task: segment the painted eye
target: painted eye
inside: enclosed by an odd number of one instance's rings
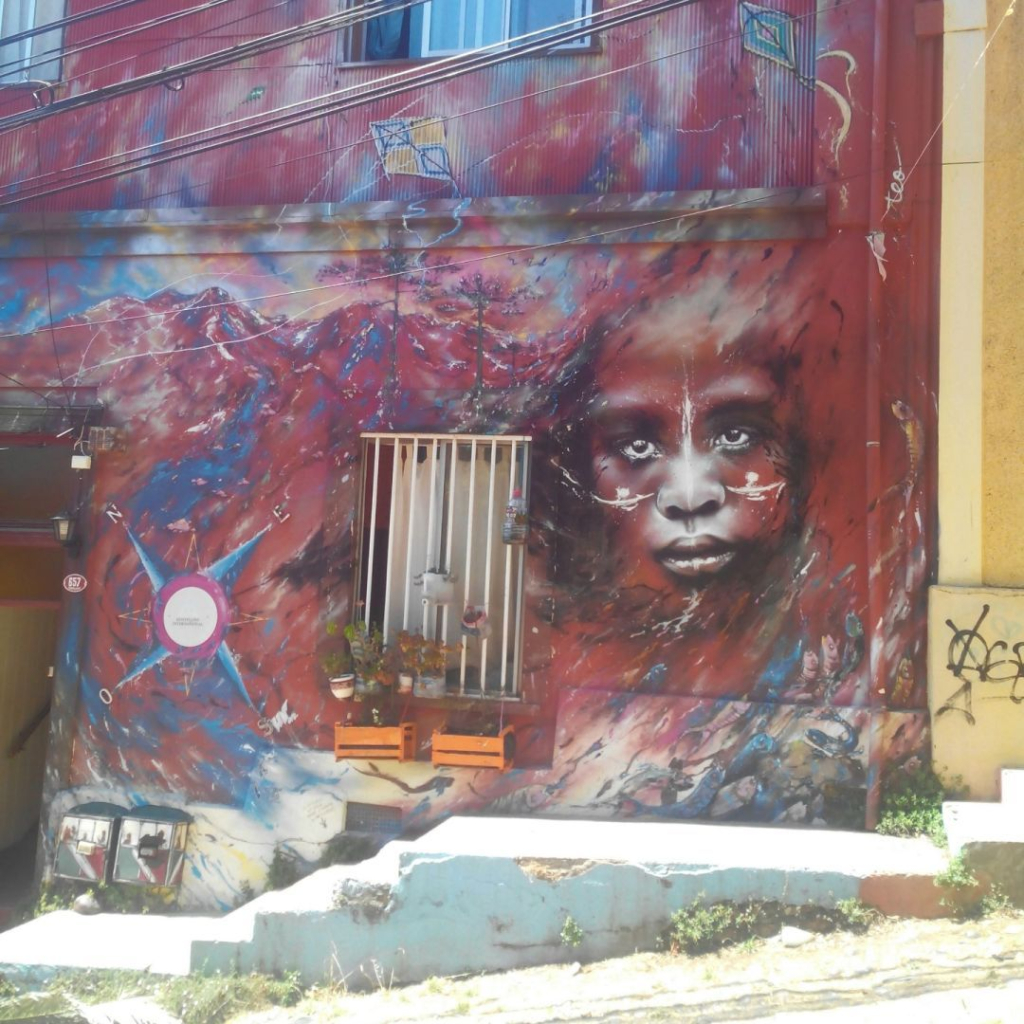
[[[620,444],[620,452],[626,460],[632,463],[642,462],[655,458],[659,453],[658,445],[648,440],[641,438],[636,438]]]
[[[748,429],[740,427],[724,429],[714,438],[714,444],[716,448],[734,451],[740,451],[748,449],[752,444],[754,439],[753,432]]]

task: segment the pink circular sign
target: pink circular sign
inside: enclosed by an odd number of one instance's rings
[[[80,574],[71,573],[65,576],[63,580],[63,588],[70,593],[78,593],[84,590],[87,585],[87,581],[86,577]]]
[[[213,656],[222,641],[228,625],[230,606],[224,591],[216,581],[200,574],[193,573],[180,576],[168,582],[155,596],[152,606],[152,620],[161,643],[175,657],[188,659],[205,659]]]

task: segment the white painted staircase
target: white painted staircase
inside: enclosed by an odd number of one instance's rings
[[[1002,769],[1001,774],[1001,801],[996,803],[957,801],[943,803],[943,813],[951,854],[955,855],[971,844],[988,843],[1021,844],[1021,857],[1024,859],[1024,769]]]
[[[1024,906],[1024,768],[1001,770],[1001,799],[998,803],[968,802],[960,801],[943,803],[943,813],[951,855],[964,854],[970,866],[983,872],[1018,906]]]

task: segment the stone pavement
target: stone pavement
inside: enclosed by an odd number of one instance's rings
[[[617,1024],[621,1022],[677,1022],[681,1024],[713,1024],[736,1021],[783,1024],[907,1024],[1020,1024],[1024,1019],[1024,916],[1015,913],[981,920],[885,920],[864,934],[835,933],[815,936],[806,946],[790,950],[776,938],[695,958],[650,952],[586,965],[559,965],[454,979],[435,979],[405,988],[391,987],[385,976],[378,991],[367,994],[322,993],[291,1009],[280,1009],[238,1018],[237,1024],[311,1024],[348,1019],[363,1024],[424,1024],[440,1020],[454,1024]]]

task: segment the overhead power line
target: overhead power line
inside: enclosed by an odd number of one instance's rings
[[[645,18],[694,4],[701,0],[660,0],[642,8],[619,13],[625,8],[633,8],[647,0],[629,0],[593,15],[564,22],[575,27],[559,31],[541,29],[504,41],[440,59],[421,67],[408,68],[374,81],[340,89],[324,95],[294,102],[265,113],[248,116],[161,142],[157,154],[135,156],[131,154],[154,150],[156,146],[147,146],[91,161],[71,169],[80,171],[88,165],[108,164],[94,173],[22,190],[0,202],[0,208],[59,193],[188,156],[192,156],[303,124],[331,113],[341,112],[497,65],[522,56],[539,53],[589,35],[596,34]],[[17,184],[54,178],[61,170],[21,181]],[[215,138],[204,140],[198,137],[226,128]],[[122,157],[119,163],[108,163]]]
[[[124,8],[129,7],[148,0],[115,0],[109,3],[47,23],[32,27],[6,37],[1,40],[4,45],[22,41],[55,30],[61,29],[88,19],[113,13]]]
[[[139,92],[155,85],[174,83],[197,73],[233,64],[253,56],[310,39],[380,15],[422,4],[428,0],[404,0],[396,5],[387,0],[370,0],[367,3],[281,30],[152,72],[53,101],[41,107],[0,118],[0,129],[21,126],[117,97]],[[217,5],[227,0],[213,0]]]
[[[530,100],[556,92],[607,79],[644,67],[701,50],[720,46],[743,37],[742,30],[708,40],[585,76],[573,78],[550,86],[524,93],[517,93],[489,103],[453,111],[423,120],[424,128],[436,123],[447,123],[479,113]],[[367,132],[356,140],[261,165],[261,171],[340,153],[373,143],[373,133]],[[226,182],[249,176],[254,172],[250,168],[234,173],[218,173],[216,177],[202,181],[191,180],[176,188],[148,193],[137,200],[143,202],[201,188],[209,184]],[[817,10],[793,17],[793,22],[803,22],[817,17]],[[846,6],[861,0],[837,0],[835,9]],[[443,181],[437,188],[448,187]]]
[[[59,44],[44,50],[35,50],[28,61],[16,58],[0,64],[0,75],[7,75],[11,73],[50,63],[56,59],[76,55],[102,45],[107,45],[177,20],[214,9],[227,3],[236,3],[238,0],[208,0],[202,4],[158,16],[145,21],[101,32],[82,40],[70,48]],[[6,37],[0,41],[4,45],[30,36],[52,31],[61,27],[61,22],[55,22],[14,36]],[[60,83],[64,87],[76,78],[64,78]],[[251,12],[244,17],[251,17],[260,12]],[[133,54],[129,59],[136,59],[139,54]],[[90,69],[90,74],[103,68]],[[127,0],[135,4],[141,0]],[[86,16],[91,16],[98,12],[92,11]],[[109,5],[117,9],[120,4]]]

